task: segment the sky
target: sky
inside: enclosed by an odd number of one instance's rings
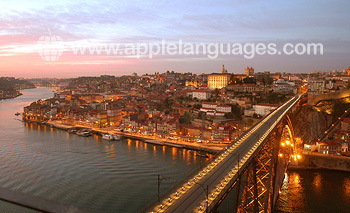
[[[30,78],[43,77],[54,77],[58,78],[84,76],[97,76],[107,74],[119,76],[135,73],[141,74],[168,71],[202,73],[220,72],[223,64],[230,73],[244,73],[245,66],[252,66],[256,72],[263,71],[299,73],[317,70],[341,70],[350,66],[350,0],[292,0],[288,1],[256,0],[244,0],[214,1],[210,0],[192,1],[176,0],[178,1],[148,0],[123,1],[55,0],[22,0],[10,1],[0,0],[0,76],[9,76]],[[150,59],[147,54],[139,57],[125,54],[88,54],[74,53],[73,49],[88,45],[120,45],[122,52],[131,45],[142,44],[160,44],[163,40],[168,43],[181,41],[185,43],[224,44],[275,43],[280,51],[285,43],[321,43],[323,47],[323,54],[311,55],[283,54],[268,55],[270,54],[256,55],[250,59],[238,54],[234,55],[219,54],[215,59],[203,54],[184,55],[179,53],[154,55]],[[49,55],[53,61],[47,61],[43,55]]]

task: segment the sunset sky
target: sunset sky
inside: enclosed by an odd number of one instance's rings
[[[1,0],[0,5],[0,76],[29,77],[70,77],[109,74],[118,76],[137,72],[138,74],[160,72],[171,70],[179,72],[208,73],[220,71],[223,63],[230,73],[243,73],[246,66],[253,66],[256,71],[287,72],[297,73],[315,70],[341,70],[350,66],[350,0],[338,1],[307,0],[279,1],[245,0],[213,1],[151,1],[108,1],[104,0],[96,1],[63,0],[59,1],[38,0],[30,1],[23,0],[7,1]],[[324,43],[324,54],[315,56],[281,55],[269,56],[271,55],[256,56],[252,59],[247,59],[242,56],[220,56],[216,59],[210,59],[204,55],[185,56],[181,55],[164,55],[154,56],[151,60],[147,57],[136,58],[125,56],[103,55],[74,55],[72,51],[64,51],[58,61],[48,62],[42,59],[38,53],[37,44],[40,37],[45,36],[50,36],[50,31],[52,36],[59,36],[65,45],[74,45],[82,42],[105,43],[145,43],[150,42],[159,43],[163,38],[168,42],[182,40],[186,42],[221,43],[273,42],[278,44],[303,42]]]

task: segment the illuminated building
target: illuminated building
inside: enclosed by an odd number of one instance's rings
[[[187,79],[185,85],[188,86],[194,86],[192,87],[198,88],[198,82],[197,81],[191,82],[193,81],[187,81]]]
[[[231,75],[227,73],[227,71],[224,67],[224,65],[223,64],[222,73],[213,73],[209,75],[208,76],[208,88],[211,89],[220,89],[227,86],[229,83],[230,77]]]
[[[230,75],[228,74],[224,74],[216,73],[218,74],[213,73],[208,76],[208,88],[211,89],[216,89],[216,88],[220,89],[227,86],[229,83]]]
[[[254,76],[254,69],[252,67],[248,68],[250,67],[246,67],[245,72],[246,76],[251,77],[249,76]]]
[[[326,88],[326,80],[322,79],[309,79],[308,82],[308,93],[313,95],[317,95],[323,93]]]

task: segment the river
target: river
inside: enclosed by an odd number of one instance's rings
[[[2,100],[0,106],[0,186],[23,192],[29,194],[101,212],[137,212],[157,198],[157,175],[161,174],[171,178],[163,180],[161,187],[162,192],[169,188],[206,160],[199,157],[192,151],[169,147],[152,145],[138,141],[125,139],[117,142],[107,142],[96,136],[85,138],[43,125],[30,124],[19,121],[14,114],[22,111],[23,107],[41,98],[48,98],[53,95],[50,89],[44,88],[22,90],[23,95],[14,99]],[[350,212],[350,173],[331,171],[288,171],[276,207],[276,212]],[[32,212],[27,209],[0,201],[0,212]],[[231,212],[230,202],[224,202],[220,208],[220,212]]]
[[[350,173],[346,172],[326,170],[303,170],[293,171],[287,171],[276,206],[276,212],[327,212],[331,213],[350,212]]]
[[[13,99],[1,100],[0,106],[0,186],[37,196],[102,212],[137,212],[157,198],[157,175],[160,174],[171,178],[162,181],[161,190],[163,192],[207,160],[197,156],[193,151],[170,147],[153,145],[134,140],[126,139],[112,142],[104,141],[98,136],[85,138],[60,130],[43,125],[30,124],[19,121],[20,116],[15,116],[15,112],[22,112],[23,107],[39,99],[52,97],[53,93],[47,88],[37,88],[22,91],[23,95]],[[0,212],[22,212],[26,210],[11,204],[0,202]]]

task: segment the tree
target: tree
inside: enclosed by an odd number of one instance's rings
[[[216,97],[218,96],[219,92],[220,92],[218,88],[215,88],[214,93]]]
[[[243,79],[243,82],[246,84],[255,84],[256,83],[256,79],[251,77],[247,77]]]
[[[274,81],[273,78],[269,77],[268,77],[267,81],[268,85],[271,85],[273,82]]]
[[[195,104],[192,106],[196,109],[200,109],[201,108],[201,104]]]
[[[227,119],[235,119],[235,115],[231,112],[229,113],[227,113],[223,116]]]
[[[230,119],[241,118],[241,110],[238,104],[232,104],[228,105],[231,106],[231,112],[225,114],[224,116],[226,119]]]
[[[191,122],[191,117],[189,113],[187,112],[185,112],[183,116],[180,117],[179,122],[182,124],[190,124]]]
[[[200,111],[198,114],[198,119],[202,119],[205,118],[206,114],[205,112]]]
[[[164,104],[166,108],[169,108],[171,105],[169,101],[169,99],[167,96],[164,101]]]

